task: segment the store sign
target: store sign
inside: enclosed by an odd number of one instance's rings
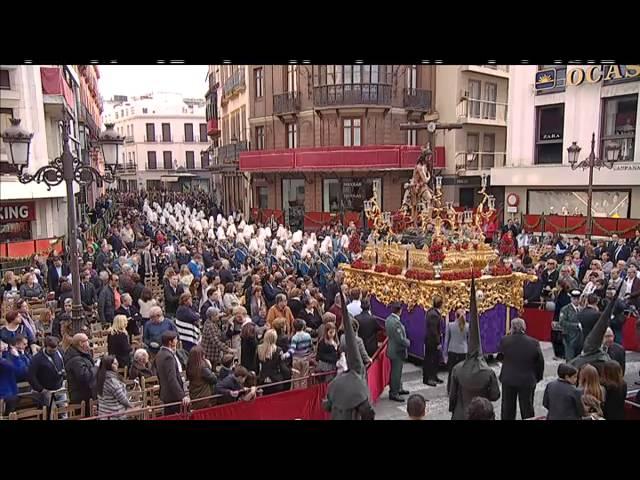
[[[541,136],[541,140],[553,140],[562,139],[562,133],[552,132],[546,132],[548,133],[543,133]]]
[[[481,176],[449,176],[445,175],[443,178],[443,185],[449,186],[453,185],[457,185],[480,186],[481,184]]]
[[[616,171],[640,171],[640,164],[628,163],[629,164],[624,164],[614,165],[613,170]]]
[[[636,79],[640,80],[640,65],[595,65],[586,68],[578,67],[569,70],[567,76],[567,85],[574,86],[578,86],[585,83],[594,84],[603,81],[629,80]]]
[[[535,81],[535,88],[538,90],[542,90],[551,89],[555,87],[556,83],[556,70],[552,68],[536,72]]]
[[[35,202],[22,202],[20,203],[8,203],[0,205],[0,223],[25,222],[35,220]]]

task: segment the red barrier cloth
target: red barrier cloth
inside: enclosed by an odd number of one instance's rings
[[[219,406],[193,411],[187,419],[179,415],[173,415],[156,419],[158,420],[179,420],[183,419],[200,420],[294,420],[298,419],[307,420],[328,420],[329,414],[322,409],[322,401],[325,397],[328,383],[321,383],[306,389],[299,389],[260,397],[251,402],[240,401]]]
[[[526,323],[526,333],[530,336],[538,340],[547,342],[551,341],[551,325],[553,318],[554,312],[552,312],[535,308],[524,308],[521,314]]]
[[[633,351],[640,351],[640,340],[637,333],[636,323],[637,319],[632,316],[628,316],[625,321],[622,334],[623,336],[623,346],[626,350]]]
[[[627,398],[627,402],[625,402],[625,413],[624,420],[640,420],[640,405],[635,401],[637,389],[633,389],[633,390],[629,392]]]
[[[375,355],[372,363],[367,372],[367,382],[369,387],[372,403],[376,402],[386,387],[389,383],[391,367],[390,365],[390,361],[386,354],[387,350],[387,343],[385,342]]]

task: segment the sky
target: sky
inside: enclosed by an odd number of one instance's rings
[[[99,89],[102,96],[105,100],[109,99],[114,95],[135,96],[155,92],[172,92],[179,93],[186,97],[203,97],[207,88],[206,76],[208,69],[208,65],[99,65],[100,74]]]

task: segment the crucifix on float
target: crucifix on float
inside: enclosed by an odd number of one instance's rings
[[[405,193],[402,203],[406,213],[410,215],[414,224],[417,224],[418,210],[418,205],[429,205],[435,188],[434,184],[435,180],[434,176],[433,153],[431,147],[434,135],[436,130],[444,130],[461,129],[464,125],[456,123],[440,123],[431,121],[426,123],[405,123],[400,125],[400,130],[427,130],[428,134],[428,140],[419,157],[411,180]]]

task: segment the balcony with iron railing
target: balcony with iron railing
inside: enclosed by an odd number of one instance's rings
[[[314,103],[315,107],[331,107],[353,105],[377,105],[390,107],[392,102],[391,85],[374,83],[368,84],[350,84],[328,85],[314,87],[313,94]]]
[[[506,126],[507,122],[507,116],[508,104],[490,100],[484,100],[472,98],[464,96],[458,105],[456,113],[459,121],[465,123],[498,126]]]
[[[505,166],[506,152],[487,152],[475,151],[473,152],[457,152],[455,158],[455,166],[456,172],[460,174],[469,171],[487,170],[493,168],[499,168]]]
[[[137,170],[137,162],[132,161],[128,161],[124,163],[125,164],[119,163],[116,167],[116,172],[119,174],[128,174],[135,173]]]
[[[432,103],[432,92],[428,90],[412,88],[405,88],[403,91],[403,105],[406,109],[425,112],[431,111]]]
[[[131,135],[127,135],[129,136],[125,136],[125,138],[124,142],[127,143],[134,143],[134,137]]]
[[[221,102],[225,103],[236,94],[239,93],[245,89],[245,74],[244,69],[238,69],[225,81],[222,90],[222,95]]]
[[[156,143],[160,141],[160,140],[159,136],[154,136],[148,137],[150,136],[145,136],[145,142],[148,143]]]
[[[217,163],[214,158],[214,163],[225,164],[238,163],[239,157],[241,152],[250,150],[250,146],[248,141],[239,141],[239,142],[223,145],[217,148]]]
[[[293,114],[299,112],[301,107],[301,97],[300,92],[286,92],[281,94],[277,94],[273,96],[273,110],[275,115],[280,115]]]
[[[464,72],[471,72],[484,74],[509,79],[509,65],[461,65],[460,70]]]

